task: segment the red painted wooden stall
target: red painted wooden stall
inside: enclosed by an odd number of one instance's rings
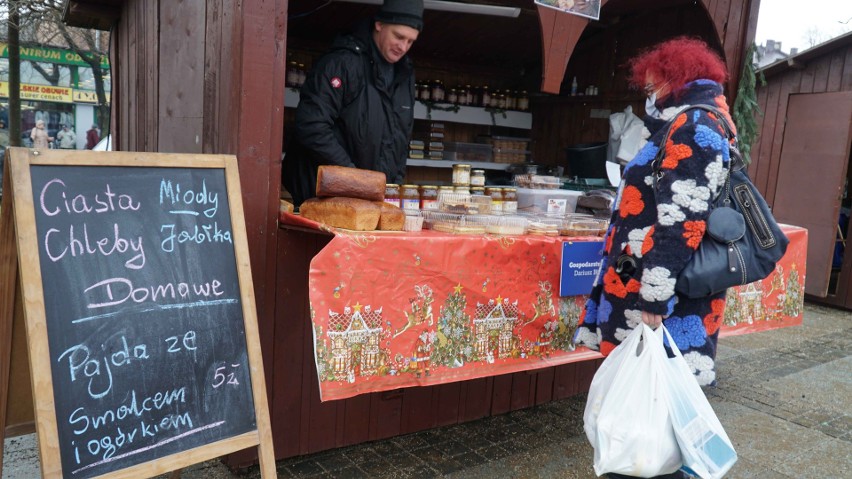
[[[595,360],[539,370],[440,385],[368,394],[341,401],[320,403],[313,360],[307,293],[308,264],[328,240],[314,233],[278,230],[277,216],[282,158],[297,92],[284,84],[288,65],[311,62],[351,20],[375,13],[376,6],[334,1],[309,15],[320,2],[301,0],[175,2],[167,0],[69,0],[66,17],[70,24],[112,30],[112,130],[116,149],[127,151],[230,153],[238,156],[276,453],[281,458],[480,418],[567,397],[586,391],[599,361]],[[599,21],[539,11],[532,0],[472,1],[518,9],[515,17],[507,18],[426,10],[424,32],[412,51],[420,79],[444,79],[446,84],[482,84],[492,81],[507,89],[529,92],[531,125],[499,127],[499,114],[483,124],[455,123],[447,138],[455,142],[489,133],[528,137],[536,163],[562,165],[565,146],[591,141],[605,141],[609,132],[605,112],[620,111],[631,103],[638,112],[644,101],[639,92],[627,90],[622,63],[639,49],[678,34],[699,35],[722,54],[732,74],[726,90],[732,103],[746,47],[753,41],[760,0],[604,0]],[[449,170],[411,165],[409,180],[445,178]],[[595,85],[602,94],[583,97],[568,96],[574,76],[584,85]],[[229,457],[229,464],[239,466],[254,461],[249,453]]]

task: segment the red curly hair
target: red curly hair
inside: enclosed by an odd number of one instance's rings
[[[649,71],[654,75],[659,83],[668,82],[675,95],[689,82],[699,79],[707,79],[720,83],[724,83],[728,77],[727,69],[721,57],[703,41],[696,38],[681,36],[658,44],[641,53],[629,62],[630,73],[628,80],[631,85],[640,90],[644,87],[646,75]]]

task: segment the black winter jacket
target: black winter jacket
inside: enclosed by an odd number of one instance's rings
[[[389,88],[382,88],[378,62],[383,61],[372,39],[372,21],[360,23],[354,32],[336,39],[331,50],[320,59],[308,75],[300,93],[300,102],[296,114],[296,121],[283,164],[283,184],[293,196],[296,205],[315,195],[317,167],[324,164],[354,167],[384,172],[388,183],[401,183],[404,179],[409,140],[413,126],[414,90],[414,74],[410,59],[406,56],[393,65],[395,72],[394,79]]]

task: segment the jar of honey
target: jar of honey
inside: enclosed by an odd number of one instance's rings
[[[452,176],[453,186],[462,186],[469,187],[471,182],[471,165],[467,164],[453,164],[453,172]]]
[[[492,213],[499,214],[503,212],[503,197],[502,188],[496,187],[485,187],[485,195],[491,197],[492,201],[492,205],[491,209]]]
[[[400,194],[401,202],[401,208],[404,209],[418,210],[420,206],[420,193],[417,185],[406,184],[408,185],[402,185]]]
[[[517,213],[518,204],[517,193],[517,188],[503,188],[503,200],[502,207],[503,213],[508,214],[512,214]]]
[[[420,196],[420,209],[425,211],[426,210],[438,210],[438,187],[431,185],[425,185],[421,187]]]
[[[476,186],[478,187],[471,187],[470,192],[472,197],[473,196],[485,196],[485,188],[481,186]]]
[[[385,196],[384,201],[388,203],[396,206],[401,208],[400,188],[398,184],[386,184]]]
[[[471,171],[470,184],[472,186],[485,186],[485,171],[481,169],[475,169]]]

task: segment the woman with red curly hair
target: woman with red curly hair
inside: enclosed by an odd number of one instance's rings
[[[732,126],[722,84],[728,77],[724,63],[716,52],[699,39],[677,37],[646,50],[630,61],[629,83],[647,95],[645,126],[646,143],[625,167],[605,240],[604,259],[574,338],[576,344],[599,350],[606,356],[642,322],[656,329],[663,322],[702,386],[714,384],[716,345],[725,304],[725,292],[695,300],[674,291],[678,274],[690,260],[702,238],[712,202],[721,192],[730,158],[730,145],[718,117],[702,109],[684,109],[690,105],[707,104],[716,107]],[[679,465],[672,465],[671,474],[663,477],[684,477],[676,470]],[[663,148],[657,176],[653,163]],[[672,127],[668,139],[664,137],[671,121]],[[611,473],[609,477],[627,477]]]

